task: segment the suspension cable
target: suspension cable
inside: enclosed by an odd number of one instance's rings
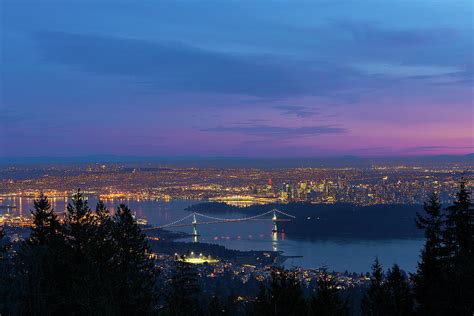
[[[273,212],[276,212],[281,214],[292,218],[296,218],[296,217],[290,214],[284,212],[277,209],[272,209],[272,210],[256,215],[248,217],[236,218],[221,218],[203,214],[198,212],[194,212],[184,217],[173,222],[158,226],[143,229],[143,230],[147,230],[164,228],[175,225],[176,224],[194,215],[200,216],[205,218],[214,220],[219,221],[228,221],[237,222],[250,220],[265,216]]]

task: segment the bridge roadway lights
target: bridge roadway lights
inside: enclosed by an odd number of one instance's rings
[[[199,236],[197,229],[197,222],[196,215],[197,214],[193,213],[193,221],[192,219],[193,231],[192,235],[194,238],[194,240],[197,240],[197,236]],[[277,216],[276,211],[273,211],[272,224],[272,233],[274,233],[274,234],[278,232],[277,222],[278,220]],[[265,214],[267,214],[266,212]]]

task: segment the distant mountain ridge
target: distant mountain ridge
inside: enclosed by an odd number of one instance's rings
[[[336,166],[355,165],[366,166],[379,163],[431,163],[470,162],[474,164],[474,153],[463,155],[443,155],[400,157],[361,157],[349,155],[344,156],[322,157],[273,158],[251,157],[234,157],[216,156],[212,157],[190,156],[137,156],[115,155],[96,155],[61,157],[47,156],[25,157],[0,157],[0,165],[23,165],[46,164],[73,164],[96,163],[117,163],[132,164],[165,165],[211,167],[213,166],[220,167],[312,167],[325,166],[329,167]]]

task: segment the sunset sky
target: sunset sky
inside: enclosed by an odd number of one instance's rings
[[[152,156],[189,156],[303,157],[352,155],[359,156],[400,156],[446,154],[465,154],[474,152],[474,70],[473,1],[463,1],[177,1],[8,1],[1,1],[1,43],[0,156],[9,157],[31,156],[71,156],[101,154]]]

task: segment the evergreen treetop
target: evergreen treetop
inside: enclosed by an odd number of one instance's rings
[[[60,232],[61,226],[53,210],[47,197],[41,192],[38,198],[34,199],[34,209],[31,213],[33,217],[33,223],[30,236],[28,240],[29,244],[34,245],[45,245],[50,242],[52,238],[57,237]]]

